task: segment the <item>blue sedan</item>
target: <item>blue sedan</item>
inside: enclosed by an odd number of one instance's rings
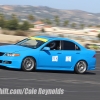
[[[95,70],[96,64],[96,52],[93,50],[91,50],[87,49],[75,41],[67,38],[58,37],[48,36],[33,36],[35,37],[30,37],[18,42],[19,43],[8,45],[6,45],[0,46],[0,64],[1,66],[5,66],[9,68],[21,69],[25,71],[41,70],[56,70],[69,71],[73,71],[79,74],[83,74],[84,73],[88,70]]]

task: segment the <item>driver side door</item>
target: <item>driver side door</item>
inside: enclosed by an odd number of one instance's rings
[[[52,70],[57,69],[61,67],[61,61],[60,63],[61,59],[61,56],[62,52],[60,48],[61,44],[61,41],[59,40],[57,41],[53,41],[49,42],[46,46],[43,47],[49,47],[50,49],[51,50],[44,51],[46,50],[41,49],[39,53],[39,64],[37,65],[39,65],[38,69],[47,69],[51,70],[54,69]],[[52,48],[50,47],[50,43],[51,43],[54,42],[57,44],[55,46],[54,44],[54,48],[52,44]]]

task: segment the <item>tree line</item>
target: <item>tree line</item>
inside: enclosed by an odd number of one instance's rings
[[[77,23],[74,22],[72,23],[71,24],[69,20],[64,20],[61,24],[60,17],[58,16],[54,16],[54,17],[53,21],[47,18],[42,20],[40,21],[42,21],[46,24],[58,26],[68,27],[69,26],[72,28],[76,28],[77,27]],[[81,23],[79,26],[82,30],[85,26],[86,25]]]
[[[36,21],[36,18],[32,15],[31,14],[27,16],[27,19],[29,20],[23,21],[21,24],[16,15],[12,14],[11,18],[8,20],[4,18],[6,17],[2,14],[0,14],[0,26],[1,28],[5,28],[11,30],[27,30],[31,27],[34,27],[34,25],[30,23]],[[52,20],[47,18],[45,19],[40,19],[41,21],[48,25],[52,25],[59,26],[68,27],[70,25],[71,28],[76,28],[78,26],[77,23],[74,22],[72,23],[71,24],[69,20],[65,20],[61,23],[59,16],[54,16],[54,19]],[[80,29],[83,29],[85,26],[85,24],[81,23],[79,26]],[[92,27],[92,25],[87,26],[90,27]],[[96,26],[99,27],[100,27],[100,26]]]
[[[12,14],[11,19],[8,20],[4,18],[6,17],[2,14],[0,14],[0,27],[5,29],[12,30],[28,30],[31,26],[31,24],[27,21],[23,21],[23,23],[20,23],[20,22],[14,14],[13,16]]]

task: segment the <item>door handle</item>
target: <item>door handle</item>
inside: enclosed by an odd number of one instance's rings
[[[79,54],[81,53],[77,53],[75,54]]]
[[[56,54],[60,54],[62,53],[58,53]]]

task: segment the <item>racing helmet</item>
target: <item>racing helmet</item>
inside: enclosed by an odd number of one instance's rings
[[[55,42],[51,42],[50,45],[50,47],[51,49],[55,47],[56,45],[56,43]]]

